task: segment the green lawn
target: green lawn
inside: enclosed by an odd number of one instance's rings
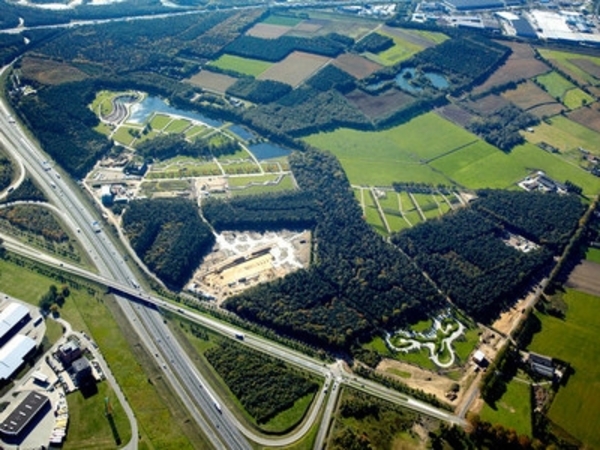
[[[551,123],[542,122],[534,128],[534,133],[527,132],[523,134],[528,141],[536,144],[540,142],[548,143],[562,152],[564,152],[581,147],[596,154],[600,155],[600,134],[565,117],[559,115],[547,120]]]
[[[589,248],[586,253],[586,260],[594,262],[600,264],[600,249],[594,248]]]
[[[168,133],[181,133],[185,130],[189,128],[191,124],[189,120],[184,119],[180,119],[174,118],[165,129],[164,131]]]
[[[570,61],[574,59],[586,59],[600,66],[600,57],[596,57],[583,54],[574,53],[551,50],[543,49],[537,49],[543,57],[547,59],[553,60],[562,68],[567,72],[569,72],[586,83],[595,85],[598,81],[590,74],[581,69]]]
[[[381,219],[378,209],[373,198],[373,194],[369,191],[364,193],[365,205],[365,216],[366,220],[378,233],[384,235],[388,235],[387,230]]]
[[[563,103],[567,108],[571,109],[575,109],[592,103],[596,100],[594,98],[582,90],[578,88],[574,88],[567,91],[564,96]]]
[[[225,70],[231,70],[243,74],[256,77],[269,68],[273,64],[268,62],[231,55],[225,54],[208,65]]]
[[[171,122],[172,118],[169,116],[162,114],[157,114],[153,115],[150,121],[150,124],[153,130],[162,130]]]
[[[523,434],[531,436],[531,412],[530,389],[529,385],[514,379],[507,385],[507,390],[500,400],[496,402],[495,409],[486,404],[481,411],[480,416],[482,420],[492,423],[498,423],[509,429],[514,429],[519,435]]]
[[[597,429],[596,421],[600,414],[600,354],[597,350],[600,346],[600,298],[573,290],[568,290],[563,297],[568,306],[566,320],[561,320],[551,316],[539,314],[538,316],[542,323],[542,331],[535,335],[529,349],[533,351],[569,362],[574,370],[565,387],[561,387],[554,400],[549,412],[549,418],[591,448],[600,448],[600,435]]]
[[[534,145],[528,143],[514,148],[510,153],[505,153],[485,143],[477,143],[435,161],[430,164],[456,182],[470,189],[491,188],[509,188],[534,170],[543,170],[551,177],[560,182],[571,180],[583,188],[584,194],[589,195],[596,195],[600,190],[600,179],[578,167],[569,163],[557,155],[548,153]]]
[[[535,78],[540,83],[551,96],[562,101],[565,94],[568,90],[575,88],[575,85],[556,72],[550,72],[550,73],[541,75]]]
[[[269,15],[266,19],[262,21],[262,23],[274,25],[288,26],[292,27],[302,22],[302,19],[294,17],[274,15]]]
[[[292,190],[296,189],[290,176],[284,176],[280,182],[276,185],[258,186],[254,186],[241,190],[230,191],[233,196],[252,195],[257,195],[270,192],[275,192],[287,190]]]
[[[331,151],[338,157],[352,184],[370,185],[389,185],[397,181],[409,181],[447,184],[448,180],[442,175],[431,170],[424,162],[474,141],[478,142],[477,137],[433,113],[427,113],[412,120],[407,123],[387,130],[368,132],[342,128],[332,132],[315,134],[304,139],[311,145]]]
[[[141,132],[141,128],[137,127],[132,127],[122,126],[117,129],[117,131],[113,134],[112,138],[116,141],[126,146],[130,146],[135,138],[131,133],[130,135],[130,130],[133,130],[135,132]]]
[[[365,56],[373,61],[385,66],[391,66],[396,64],[409,58],[420,51],[422,47],[413,43],[409,42],[398,37],[387,34],[382,32],[381,35],[388,37],[394,40],[394,45],[385,51],[375,54],[367,52]]]

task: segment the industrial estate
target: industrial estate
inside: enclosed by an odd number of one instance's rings
[[[0,434],[1,448],[130,449],[589,449],[600,448],[595,422],[600,414],[599,380],[600,226],[600,2],[569,0],[458,0],[402,2],[202,0],[53,2],[0,0]]]

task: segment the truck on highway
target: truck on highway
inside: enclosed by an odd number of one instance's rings
[[[240,333],[235,333],[235,338],[239,340],[244,340],[244,334]]]

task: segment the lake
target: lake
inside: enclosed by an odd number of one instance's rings
[[[255,156],[259,160],[263,160],[275,158],[290,155],[291,151],[287,149],[268,143],[261,143],[254,145],[250,146],[249,149]]]
[[[169,105],[165,101],[158,97],[148,96],[142,102],[134,104],[131,108],[131,114],[128,120],[129,122],[138,123],[143,123],[147,121],[153,113],[162,113],[175,115],[201,122],[213,127],[221,127],[224,123],[214,119],[209,118],[199,113],[190,111],[182,110]]]

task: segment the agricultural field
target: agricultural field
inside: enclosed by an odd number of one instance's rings
[[[370,60],[358,55],[349,53],[343,53],[331,62],[336,66],[341,69],[360,80],[369,76],[381,68],[382,66]]]
[[[589,248],[586,253],[586,260],[589,261],[599,264],[600,264],[600,249],[594,248]]]
[[[529,110],[538,106],[552,104],[557,105],[556,115],[557,114],[564,109],[560,103],[556,102],[556,100],[546,92],[531,81],[527,81],[527,82],[520,84],[517,89],[505,91],[501,96],[513,103],[520,108],[524,110]]]
[[[389,115],[395,111],[405,107],[416,100],[414,97],[400,90],[393,88],[389,89],[376,95],[369,94],[359,89],[357,89],[345,95],[345,98],[348,100],[370,118],[375,119]]]
[[[563,101],[564,105],[571,110],[576,109],[589,104],[593,103],[595,99],[591,96],[582,90],[578,88],[574,88],[567,91],[564,96]]]
[[[597,85],[600,79],[600,57],[596,57],[582,54],[544,49],[537,50],[543,58],[548,60],[555,64],[583,85]]]
[[[263,22],[255,25],[249,30],[246,33],[246,35],[265,39],[276,39],[282,36],[288,32],[292,27],[284,25],[277,25]]]
[[[232,71],[250,76],[257,77],[271,67],[272,63],[264,61],[237,56],[226,54],[224,54],[216,60],[211,62],[209,65],[224,70]]]
[[[473,110],[478,114],[485,117],[493,114],[500,109],[508,105],[509,103],[507,100],[500,96],[491,94],[474,101],[467,102],[468,107]]]
[[[534,77],[549,71],[550,69],[546,64],[539,60],[535,59],[535,54],[532,47],[528,44],[513,43],[503,42],[502,45],[512,48],[512,53],[507,60],[506,63],[493,73],[484,83],[477,87],[472,92],[475,94],[480,94],[488,91],[494,87],[503,85],[509,82],[516,82]]]
[[[75,82],[88,78],[88,75],[75,67],[65,63],[45,58],[39,58],[30,56],[26,56],[22,60],[21,67],[22,72],[25,77],[35,80],[43,84],[50,85],[56,85],[69,82]]]
[[[472,113],[461,107],[453,103],[440,107],[435,112],[445,119],[459,126],[464,128],[468,126],[475,117]]]
[[[493,424],[499,423],[507,429],[514,429],[520,435],[524,435],[531,436],[532,432],[531,425],[531,404],[530,385],[522,380],[514,379],[507,384],[507,389],[501,399],[492,407],[485,403],[480,413],[481,420],[489,422]]]
[[[564,98],[567,91],[571,90],[576,88],[574,84],[569,81],[556,72],[553,71],[547,74],[541,75],[534,79],[542,85],[549,95],[556,99],[560,99],[564,104]]]
[[[237,78],[231,76],[210,71],[211,70],[203,70],[187,79],[185,81],[195,86],[197,86],[207,90],[216,92],[223,93],[237,81]]]
[[[458,184],[470,189],[491,188],[505,189],[513,187],[520,180],[535,170],[542,170],[552,178],[560,182],[571,180],[583,188],[584,195],[596,195],[600,189],[600,179],[561,158],[560,156],[546,152],[538,147],[528,143],[516,147],[509,153],[505,153],[488,144],[481,141],[436,160],[430,165]]]
[[[562,152],[567,152],[572,150],[576,150],[580,147],[595,154],[600,155],[600,134],[592,130],[562,116],[557,116],[548,120],[535,127],[533,133],[525,132],[524,135],[528,141],[536,144],[540,142],[548,143]]]
[[[329,58],[304,52],[294,51],[283,60],[270,66],[267,70],[261,73],[258,79],[265,80],[273,80],[288,84],[294,88],[315,73],[329,61]]]
[[[588,108],[580,108],[574,111],[568,112],[568,117],[579,124],[584,126],[599,133],[600,133],[600,116],[599,105],[600,104],[596,103]]]
[[[411,43],[422,48],[426,48],[434,46],[447,40],[448,38],[445,34],[437,32],[397,28],[385,25],[380,29],[385,35],[394,36]]]
[[[542,331],[535,335],[529,350],[560,359],[569,363],[573,369],[565,387],[561,386],[548,413],[549,418],[585,444],[589,448],[600,448],[600,436],[597,429],[596,420],[600,415],[600,398],[597,394],[600,389],[600,366],[598,349],[600,342],[598,331],[600,327],[600,316],[599,312],[600,298],[573,290],[567,290],[562,297],[568,307],[565,320],[537,313],[542,325]]]
[[[295,26],[302,22],[303,19],[298,18],[289,16],[271,15],[264,19],[261,23],[266,24],[280,26],[294,27]]]
[[[408,59],[423,49],[423,47],[391,34],[379,33],[385,36],[389,37],[394,41],[394,45],[392,47],[377,54],[366,52],[364,56],[378,64],[385,66],[391,66]]]
[[[308,11],[309,19],[298,25],[289,34],[295,34],[308,29],[303,36],[310,37],[317,35],[326,35],[330,33],[337,33],[348,36],[356,40],[359,40],[378,26],[378,23],[372,20],[361,18],[357,16],[350,18],[342,17],[338,14],[319,11]]]

